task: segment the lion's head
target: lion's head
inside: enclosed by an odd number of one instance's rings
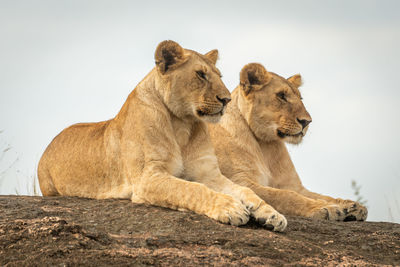
[[[230,93],[222,81],[220,72],[215,66],[218,56],[218,50],[213,50],[204,55],[202,55],[192,50],[184,49],[178,44],[172,41],[163,41],[158,46],[155,53],[155,57],[157,73],[156,83],[161,86],[156,87],[163,88],[161,94],[166,105],[177,117],[184,118],[194,117],[209,122],[218,122],[223,114],[227,104],[230,100]]]
[[[304,106],[300,92],[298,88],[302,83],[300,74],[298,74],[286,79],[274,73],[269,72],[260,64],[254,62],[243,67],[240,74],[239,97],[239,108],[247,121],[251,129],[257,138],[264,141],[282,140],[289,143],[298,144],[306,133],[309,125],[312,119]]]

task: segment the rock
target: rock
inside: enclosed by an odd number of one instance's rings
[[[0,196],[0,266],[25,266],[30,265],[63,266],[82,265],[96,266],[111,265],[122,266],[131,265],[186,266],[201,265],[232,266],[349,266],[400,265],[400,224],[380,222],[339,222],[315,221],[299,217],[288,217],[288,229],[283,233],[276,233],[261,228],[254,221],[243,227],[237,227],[221,224],[209,218],[189,212],[182,212],[146,205],[133,204],[128,200],[97,200],[69,197],[48,197]]]

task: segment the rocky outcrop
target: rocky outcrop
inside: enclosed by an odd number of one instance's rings
[[[120,266],[132,265],[191,266],[200,264],[222,266],[359,266],[400,265],[400,224],[380,222],[337,222],[315,221],[298,217],[288,217],[288,229],[283,233],[275,233],[262,228],[252,221],[244,227],[237,227],[221,224],[206,217],[189,212],[181,212],[152,206],[133,204],[127,200],[96,200],[67,197],[53,197],[49,198],[14,196],[0,196],[0,266],[32,266],[36,265],[59,266],[101,266],[105,265]]]

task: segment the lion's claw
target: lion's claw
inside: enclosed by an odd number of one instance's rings
[[[287,221],[285,217],[275,210],[270,207],[266,205],[262,206],[261,206],[256,210],[252,212],[252,216],[254,216],[257,222],[268,230],[279,231],[277,232],[282,232],[286,229],[287,223]]]

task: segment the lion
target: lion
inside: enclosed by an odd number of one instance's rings
[[[50,143],[40,160],[38,168],[38,176],[43,196],[74,196],[98,199],[116,198],[129,199],[135,203],[144,203],[179,210],[186,210],[205,215],[220,222],[237,226],[246,224],[250,216],[268,229],[276,231],[283,231],[287,224],[286,218],[265,202],[250,189],[236,184],[221,174],[208,131],[207,123],[217,123],[225,111],[230,98],[230,93],[222,81],[220,72],[215,65],[218,57],[218,50],[213,50],[203,55],[191,50],[182,48],[178,43],[168,40],[160,43],[155,50],[155,66],[130,94],[118,114],[111,120],[95,123],[79,123],[66,128]]]
[[[232,100],[227,109],[226,113],[219,124],[209,125],[209,129],[211,137],[222,173],[235,183],[250,188],[267,203],[274,207],[277,211],[286,215],[295,215],[318,219],[323,219],[339,221],[366,220],[367,216],[367,209],[357,202],[326,196],[309,191],[303,186],[284,143],[299,144],[305,135],[312,120],[303,103],[299,88],[302,83],[302,77],[298,74],[287,79],[266,70],[261,64],[251,63],[243,67],[240,73],[240,85],[236,87],[232,93]]]

